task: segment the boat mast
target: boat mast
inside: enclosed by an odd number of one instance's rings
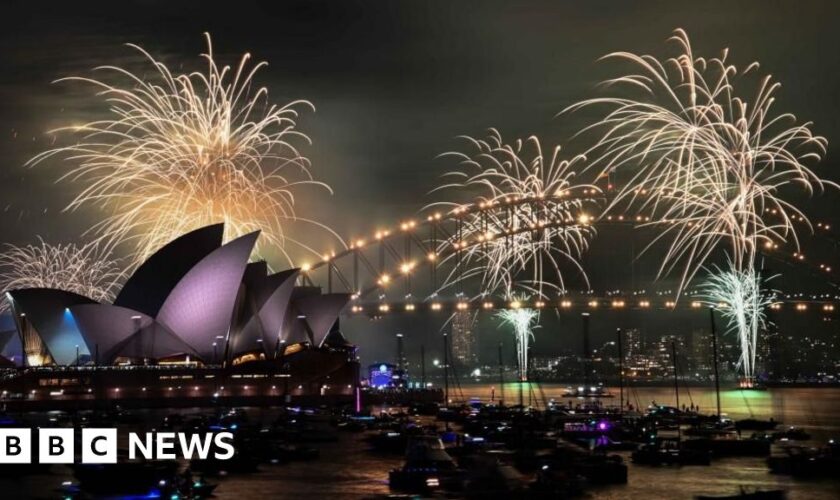
[[[501,341],[498,345],[498,354],[499,370],[499,374],[500,394],[499,407],[503,407],[505,398],[504,391],[504,372],[503,359],[502,344]]]
[[[422,389],[426,389],[426,375],[425,368],[426,370],[425,361],[425,350],[424,345],[420,345],[421,368],[421,379]]]
[[[589,320],[590,314],[587,312],[582,313],[583,327],[583,341],[584,373],[584,381],[585,389],[587,389],[591,386],[590,382],[590,378],[592,371],[592,364],[589,331]]]
[[[676,349],[675,342],[673,339],[671,342],[672,354],[673,369],[674,377],[674,384],[676,401],[677,419],[677,429],[678,443],[681,442],[680,415],[679,391],[678,384],[678,373],[677,368]]]
[[[718,356],[718,349],[714,311],[714,307],[709,308],[710,313],[713,353],[713,363],[716,399],[716,406],[718,422],[720,422],[721,414],[720,390],[719,381]]]
[[[448,367],[449,364],[448,353],[448,336],[446,332],[443,335],[444,359],[444,403],[448,408],[449,400]]]
[[[623,383],[623,359],[622,336],[622,332],[621,328],[616,328],[617,342],[618,353],[619,369],[619,381],[620,401],[620,405],[619,409],[620,413],[623,413],[624,407],[624,401],[623,394],[624,390]]]

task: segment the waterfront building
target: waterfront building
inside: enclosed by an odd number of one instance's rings
[[[454,313],[451,323],[451,348],[454,361],[461,367],[470,368],[478,364],[477,347],[477,339],[474,328],[475,324],[473,313],[466,311]]]
[[[3,335],[5,355],[26,368],[13,377],[6,377],[2,383],[15,391],[26,390],[21,378],[30,377],[32,383],[49,385],[54,378],[63,384],[60,396],[77,392],[92,394],[90,372],[81,368],[150,367],[180,367],[187,370],[203,369],[202,376],[218,377],[216,370],[236,371],[242,378],[271,379],[280,374],[294,379],[301,393],[313,383],[321,395],[325,386],[335,386],[350,395],[357,379],[355,349],[338,330],[338,316],[351,297],[347,294],[322,294],[319,288],[298,285],[299,269],[270,273],[265,262],[248,262],[259,232],[248,234],[223,244],[224,225],[218,224],[194,230],[165,245],[134,271],[110,305],[62,290],[37,288],[7,291],[14,333]],[[169,375],[142,377],[133,372],[146,393],[153,378],[170,388]],[[278,390],[275,384],[242,382],[241,386],[252,392],[263,386]],[[121,393],[131,392],[132,377],[123,377]],[[19,353],[5,351],[7,344],[19,346]],[[126,372],[113,371],[118,379]]]

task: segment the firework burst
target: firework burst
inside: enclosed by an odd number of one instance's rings
[[[642,98],[612,97],[589,99],[567,109],[597,106],[607,110],[598,121],[583,131],[597,133],[600,138],[590,152],[590,166],[605,174],[624,174],[628,180],[609,208],[635,206],[652,214],[650,224],[660,227],[656,240],[671,241],[659,272],[661,276],[681,267],[681,291],[717,248],[724,247],[736,270],[749,273],[762,243],[788,241],[799,243],[793,220],[805,217],[799,208],[783,198],[781,190],[787,185],[810,193],[832,183],[819,178],[807,165],[820,160],[826,149],[826,139],[812,134],[811,123],[798,123],[794,115],[787,113],[775,114],[773,107],[778,84],[768,76],[757,78],[757,91],[749,98],[737,93],[735,85],[748,80],[759,70],[756,62],[741,70],[727,61],[727,49],[720,57],[708,59],[695,56],[686,32],[677,30],[671,40],[681,49],[678,56],[661,61],[653,56],[619,52],[604,57],[626,62],[637,70],[605,82],[606,88],[623,87],[631,94],[641,91]]]
[[[534,338],[533,330],[538,327],[537,324],[539,320],[539,312],[533,309],[516,307],[514,308],[501,310],[496,312],[495,316],[500,319],[503,325],[510,325],[513,329],[516,341],[517,357],[519,368],[519,377],[520,381],[527,381],[528,377],[529,347],[530,343]]]
[[[144,57],[154,70],[149,77],[113,65],[96,68],[105,79],[74,77],[63,80],[94,85],[98,97],[108,104],[110,117],[82,125],[55,130],[75,135],[79,143],[44,152],[29,163],[34,165],[57,156],[76,164],[60,180],[80,181],[86,185],[66,209],[73,210],[85,205],[101,205],[109,215],[93,228],[100,238],[110,241],[130,241],[135,249],[134,262],[139,263],[164,244],[194,228],[224,221],[227,240],[255,230],[262,230],[262,252],[270,248],[280,251],[290,261],[287,242],[311,251],[304,243],[289,236],[287,226],[294,223],[313,224],[341,241],[331,230],[316,222],[295,215],[295,196],[307,185],[332,193],[327,185],[312,179],[309,161],[299,153],[297,144],[310,142],[308,137],[296,129],[300,110],[315,108],[307,101],[294,101],[282,106],[270,104],[266,87],[257,87],[253,77],[266,62],[249,65],[250,55],[245,54],[234,69],[216,64],[209,35],[207,34],[206,73],[173,74],[168,67],[138,46],[130,45]]]
[[[755,373],[757,344],[760,331],[765,329],[767,323],[766,310],[773,302],[775,295],[772,291],[764,289],[765,280],[751,267],[745,271],[737,269],[732,261],[727,268],[714,267],[700,288],[701,296],[708,305],[719,308],[721,314],[727,324],[729,333],[736,333],[741,350],[739,364],[748,383],[754,380]]]
[[[582,208],[593,200],[582,193],[594,195],[599,192],[595,186],[575,184],[576,172],[586,159],[582,155],[566,160],[561,158],[559,145],[546,152],[535,135],[508,145],[497,131],[492,128],[486,140],[464,137],[471,147],[471,152],[452,152],[441,155],[457,159],[460,168],[444,175],[450,181],[435,190],[457,190],[458,194],[469,193],[475,197],[470,210],[464,210],[465,205],[449,202],[433,204],[447,207],[458,222],[458,234],[442,243],[439,253],[448,253],[448,260],[460,259],[460,263],[448,276],[444,287],[472,278],[479,278],[484,295],[498,293],[510,299],[517,290],[543,297],[547,289],[565,290],[564,274],[561,270],[561,263],[569,264],[585,278],[585,274],[578,261],[595,232]],[[465,240],[476,243],[464,246]]]
[[[75,293],[102,302],[111,300],[123,276],[117,261],[110,258],[108,250],[104,250],[94,243],[84,245],[68,244],[49,244],[40,239],[38,244],[22,246],[6,245],[0,257],[0,291],[5,292],[18,289],[33,288],[53,288]],[[6,310],[9,305],[5,299],[0,304],[0,310]]]

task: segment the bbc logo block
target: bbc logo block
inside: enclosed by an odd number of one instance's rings
[[[38,462],[46,464],[74,464],[75,449],[74,428],[40,428],[38,432],[37,450],[38,454]],[[81,430],[81,455],[82,463],[117,463],[117,428],[89,428]],[[15,464],[32,463],[32,429],[11,428],[9,429],[0,429],[0,464]]]
[[[9,428],[7,429],[0,429],[0,464],[19,464],[31,462],[31,429],[15,428]]]
[[[86,428],[82,430],[82,463],[117,463],[117,428]]]
[[[81,428],[81,439],[77,441],[79,431],[72,428],[40,428],[36,430],[25,428],[0,429],[0,464],[24,464],[31,463],[54,464],[72,464],[81,459],[81,463],[96,464],[114,464],[118,462],[118,430],[114,428]],[[175,460],[179,458],[204,460],[211,456],[218,460],[230,460],[234,455],[234,435],[230,432],[208,433],[203,434],[166,432],[140,434],[132,432],[128,434],[128,460],[145,459]]]
[[[70,428],[40,428],[38,434],[38,442],[39,462],[46,464],[72,464],[74,461],[74,429]]]

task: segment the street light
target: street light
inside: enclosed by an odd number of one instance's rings
[[[79,366],[80,362],[80,356],[79,345],[75,345],[76,353],[76,366]]]

